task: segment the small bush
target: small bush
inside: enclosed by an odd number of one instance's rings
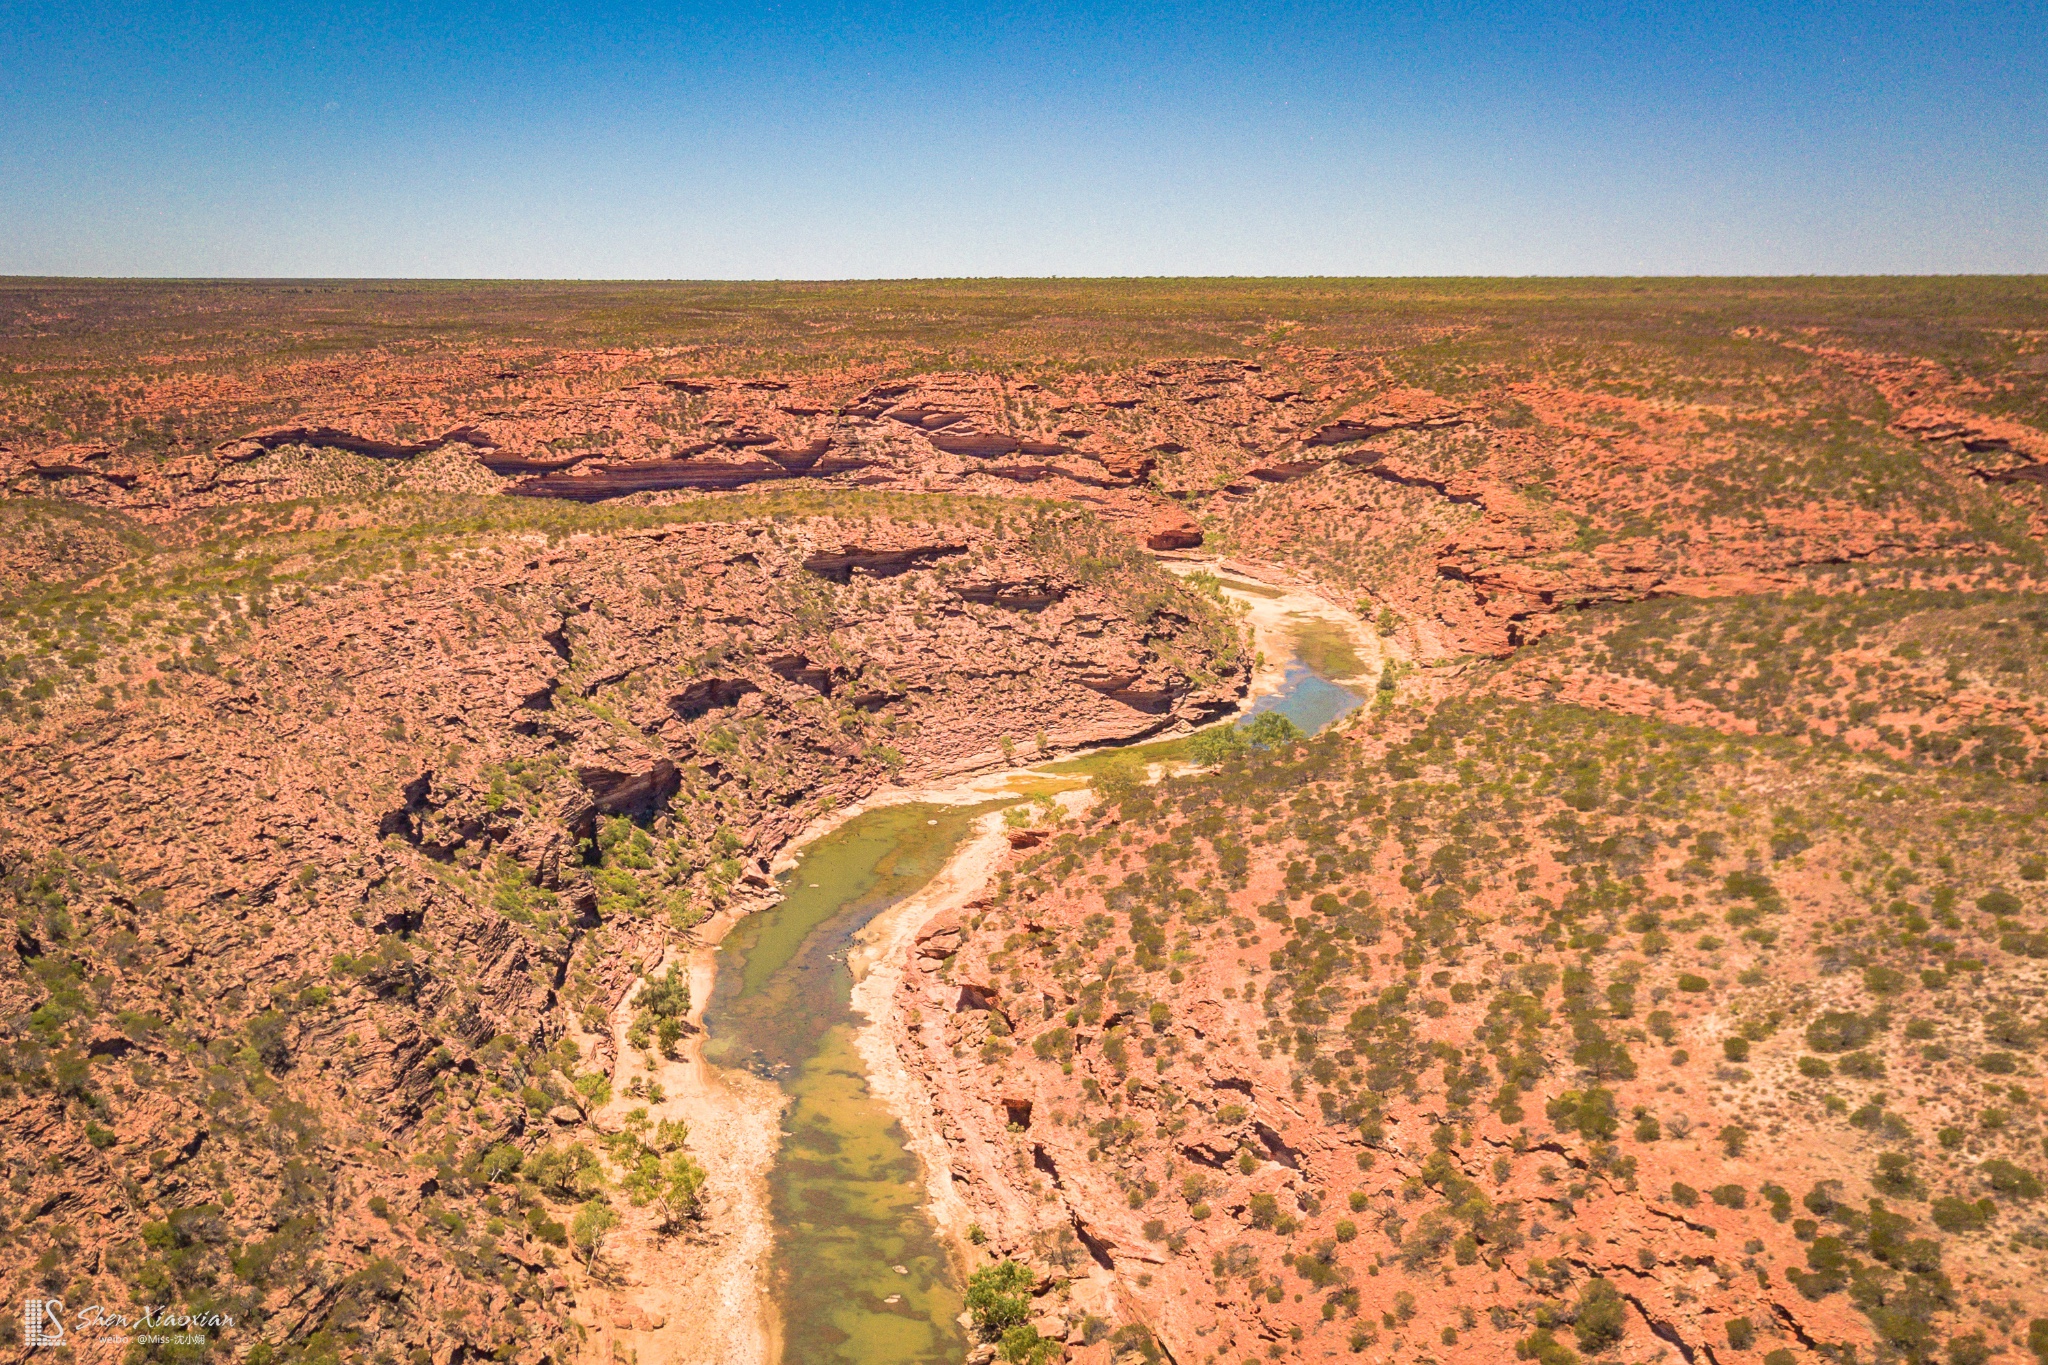
[[[1582,1288],[1575,1308],[1573,1330],[1581,1350],[1600,1351],[1620,1341],[1625,1331],[1625,1305],[1621,1296],[1608,1281],[1596,1278],[1587,1282]]]
[[[1994,1158],[1983,1162],[1979,1169],[1995,1193],[2022,1199],[2032,1199],[2040,1197],[2044,1191],[2043,1183],[2034,1173],[2002,1158]]]
[[[1876,1023],[1866,1016],[1852,1012],[1827,1011],[1808,1025],[1804,1033],[1808,1044],[1816,1052],[1834,1054],[1848,1052],[1863,1046],[1877,1035]]]
[[[1539,1328],[1528,1336],[1517,1340],[1515,1348],[1516,1357],[1521,1360],[1533,1360],[1539,1365],[1579,1365],[1579,1356],[1556,1339],[1547,1328]]]
[[[1897,1198],[1924,1197],[1924,1191],[1919,1180],[1910,1169],[1911,1158],[1904,1153],[1889,1152],[1878,1155],[1878,1172],[1872,1177],[1872,1185],[1881,1193]]]
[[[1930,1210],[1931,1219],[1942,1232],[1955,1233],[1979,1230],[1986,1226],[1996,1212],[1996,1204],[1988,1198],[1974,1202],[1951,1196],[1944,1196],[1933,1201]]]
[[[1947,1365],[1988,1365],[1993,1353],[1980,1330],[1950,1339],[1947,1352]]]
[[[1978,898],[1975,903],[1978,909],[1984,913],[1996,916],[2009,916],[2018,914],[2023,907],[2018,897],[2002,888],[1994,888]]]
[[[1034,1327],[1028,1324],[1021,1324],[1010,1328],[1002,1334],[997,1351],[997,1359],[1008,1365],[1043,1365],[1063,1357],[1065,1353],[1064,1344],[1056,1340],[1042,1337]]]

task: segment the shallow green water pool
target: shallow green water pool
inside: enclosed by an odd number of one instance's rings
[[[1114,769],[1185,758],[1190,741],[1182,736],[1043,765],[1012,782],[1009,795],[974,806],[902,805],[866,812],[809,847],[784,882],[785,898],[777,907],[741,921],[726,938],[716,986],[706,1011],[707,1057],[717,1065],[747,1068],[774,1081],[792,1096],[782,1145],[770,1176],[771,1212],[776,1231],[775,1284],[783,1321],[785,1365],[957,1365],[966,1349],[958,1326],[961,1293],[925,1210],[922,1174],[894,1119],[870,1093],[857,1052],[846,955],[857,932],[878,914],[927,885],[986,811],[1099,778]],[[1292,660],[1286,686],[1251,709],[1280,709],[1312,733],[1358,703],[1358,697]]]
[[[962,1303],[945,1254],[924,1211],[922,1175],[894,1119],[870,1093],[853,1041],[858,1018],[850,1009],[851,976],[844,959],[854,936],[875,915],[920,889],[937,873],[980,815],[1006,801],[967,807],[905,805],[865,812],[807,849],[785,881],[786,900],[772,910],[745,919],[727,936],[716,987],[706,1011],[707,1055],[715,1064],[750,1069],[779,1083],[792,1097],[781,1150],[769,1179],[776,1231],[776,1282],[784,1328],[783,1360],[792,1365],[957,1365],[966,1348],[955,1320]]]

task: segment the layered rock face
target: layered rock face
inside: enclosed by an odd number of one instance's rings
[[[357,386],[400,391],[391,399],[342,407],[235,435],[173,460],[123,459],[107,444],[24,450],[11,458],[16,492],[58,491],[71,498],[158,517],[194,507],[332,491],[335,455],[382,463],[423,484],[581,502],[705,493],[788,483],[1011,496],[1076,503],[1123,524],[1152,549],[1199,545],[1200,531],[1187,514],[1149,488],[1162,449],[1183,449],[1172,438],[1218,440],[1225,424],[1250,413],[1182,413],[1178,366],[1126,387],[1149,404],[1089,385],[1061,392],[1024,377],[948,372],[883,383],[857,371],[752,379],[674,374],[645,354],[564,356],[537,373],[496,376],[481,395],[462,393],[462,365],[389,373],[384,357],[362,356]],[[1196,382],[1249,402],[1251,368],[1207,366]],[[331,402],[331,374],[279,376],[305,386],[309,403]]]
[[[1718,336],[1720,386],[1704,392],[1665,355],[1624,351],[1614,363],[1476,364],[1458,373],[1455,399],[1411,381],[1419,366],[1401,349],[1272,345],[1254,359],[1153,361],[1095,374],[1024,366],[1000,372],[943,370],[892,378],[858,367],[739,377],[646,351],[573,352],[536,359],[478,352],[425,361],[373,352],[266,373],[261,385],[164,383],[143,404],[197,403],[209,434],[164,456],[122,441],[13,441],[2,451],[10,489],[162,520],[197,508],[389,487],[580,501],[667,501],[760,486],[855,487],[1053,500],[1088,507],[1155,551],[1208,547],[1285,565],[1300,579],[1414,622],[1418,653],[1500,655],[1551,630],[1558,612],[1600,603],[1799,588],[1814,571],[1849,562],[1884,568],[1908,586],[1931,560],[1994,575],[2032,569],[2020,546],[2048,529],[2040,429],[1990,410],[2004,392],[1923,358],[1859,350],[1820,334],[1745,327]],[[252,425],[245,413],[286,402],[290,420]]]
[[[1232,631],[1208,606],[1080,517],[895,516],[869,499],[867,516],[589,524],[566,536],[379,521],[315,528],[133,565],[11,625],[78,633],[69,671],[46,673],[9,722],[11,756],[0,784],[0,872],[15,920],[0,1148],[21,1203],[6,1259],[66,1302],[205,1304],[242,1322],[237,1349],[378,1340],[438,1358],[561,1358],[569,1326],[571,1181],[547,1200],[516,1195],[511,1172],[581,1129],[613,1063],[607,1015],[631,982],[710,910],[767,894],[767,857],[807,821],[882,784],[999,762],[1005,749],[1117,742],[1196,722],[1231,702],[1244,681]]]
[[[1357,285],[1316,291],[1152,290],[1158,359],[1129,330],[1116,288],[1090,298],[1028,285],[988,315],[915,294],[864,303],[857,289],[744,303],[695,296],[680,330],[606,324],[616,342],[595,345],[575,297],[548,297],[558,322],[505,326],[506,297],[477,290],[453,317],[432,298],[405,347],[372,343],[394,325],[376,291],[311,308],[283,295],[217,293],[151,327],[135,319],[140,302],[88,287],[14,291],[22,380],[0,404],[0,464],[10,491],[164,520],[209,507],[402,488],[645,504],[774,485],[961,492],[1085,505],[1157,551],[1205,547],[1275,564],[1302,581],[1409,622],[1418,656],[1503,655],[1582,606],[1655,597],[1786,591],[1841,563],[1881,569],[1895,586],[1925,585],[1930,563],[1986,583],[2034,568],[2027,546],[2048,532],[2048,380],[2032,292],[2016,286],[1925,296],[1894,287],[1784,292],[1693,282],[1621,300],[1603,286],[1416,294]],[[253,343],[270,314],[325,343],[313,359]]]

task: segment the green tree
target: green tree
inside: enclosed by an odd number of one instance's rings
[[[677,1149],[662,1160],[659,1198],[667,1215],[666,1224],[672,1227],[684,1219],[694,1219],[701,1214],[701,1191],[708,1178],[708,1172],[685,1152]]]
[[[584,1203],[578,1210],[571,1224],[570,1235],[578,1251],[584,1255],[587,1264],[594,1264],[603,1236],[618,1224],[618,1216],[601,1195]]]
[[[691,1007],[691,995],[687,977],[676,964],[671,964],[663,976],[647,978],[635,998],[636,1018],[627,1038],[636,1046],[643,1047],[654,1041],[664,1056],[675,1058],[677,1047],[688,1026],[686,1021]]]
[[[588,1199],[603,1190],[604,1178],[596,1154],[581,1143],[572,1143],[563,1148],[549,1147],[528,1160],[524,1169],[545,1190],[563,1198]]]
[[[1034,1275],[1026,1266],[1007,1260],[974,1272],[968,1279],[965,1301],[975,1328],[987,1339],[997,1339],[1010,1329],[1023,1324],[1030,1311],[1029,1291],[1034,1282]]]

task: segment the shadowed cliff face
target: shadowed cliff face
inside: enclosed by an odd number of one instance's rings
[[[2048,371],[2026,299],[1976,305],[1980,316],[1945,332],[1874,326],[1868,317],[1809,322],[1782,298],[1700,305],[1673,285],[1673,300],[1627,307],[1492,301],[1423,325],[1398,310],[1349,324],[1350,344],[1310,344],[1284,328],[1230,339],[1222,354],[1100,361],[1055,350],[958,369],[911,350],[890,361],[854,360],[825,346],[798,358],[720,344],[579,349],[457,338],[401,350],[364,345],[314,359],[227,350],[102,377],[26,380],[0,458],[9,489],[163,520],[194,509],[385,489],[458,491],[584,502],[665,502],[767,486],[874,488],[1060,501],[1089,508],[1153,550],[1222,549],[1282,566],[1343,600],[1368,600],[1415,624],[1420,655],[1502,654],[1553,629],[1559,611],[1652,597],[1789,591],[1847,564],[1901,586],[1924,584],[1931,566],[1984,583],[2034,573],[2048,517]],[[40,402],[64,421],[32,421]]]
[[[0,1150],[27,1213],[7,1256],[66,1302],[210,1302],[250,1325],[241,1345],[360,1333],[422,1349],[548,1354],[570,1311],[563,1229],[581,1203],[575,1181],[520,1180],[517,1167],[581,1135],[613,1057],[606,1015],[634,978],[712,909],[765,896],[767,857],[818,813],[889,783],[999,762],[1006,746],[1103,744],[1185,725],[1229,704],[1245,678],[1231,629],[1204,600],[1075,515],[964,508],[938,521],[852,498],[845,517],[776,516],[518,533],[372,518],[162,555],[21,609],[9,629],[77,632],[69,663],[12,710],[0,802],[0,873],[16,927],[0,994],[9,1021]]]

